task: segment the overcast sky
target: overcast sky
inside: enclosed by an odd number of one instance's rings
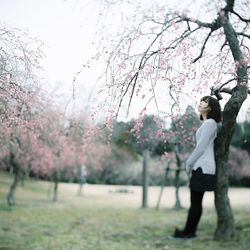
[[[65,103],[71,98],[73,79],[76,73],[92,54],[94,53],[92,43],[98,35],[96,29],[101,19],[99,15],[102,11],[104,0],[20,0],[0,0],[0,10],[1,22],[15,27],[23,29],[29,32],[31,36],[39,37],[46,45],[43,50],[47,57],[43,60],[44,74],[46,79],[53,87],[58,89],[57,94],[62,96]],[[82,101],[86,103],[90,95],[93,91],[94,85],[98,75],[102,71],[98,71],[85,72],[84,76],[79,80],[78,91],[82,97]],[[173,5],[177,6],[177,0],[165,0],[167,6]],[[182,8],[186,8],[190,0],[182,0],[181,3]],[[250,105],[248,100],[243,109]],[[244,114],[240,114],[240,117],[243,118]],[[192,0],[197,3],[200,1]]]
[[[46,45],[44,48],[44,52],[46,57],[43,61],[44,70],[45,75],[50,82],[59,83],[59,82],[65,86],[70,85],[75,74],[79,69],[84,61],[84,57],[90,56],[91,39],[93,39],[93,32],[96,20],[96,15],[97,11],[94,5],[91,6],[91,3],[96,1],[85,1],[86,9],[82,9],[77,3],[79,1],[47,0],[0,0],[0,11],[1,21],[14,27],[17,27],[28,31],[31,36],[39,37]]]

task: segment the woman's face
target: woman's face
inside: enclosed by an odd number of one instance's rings
[[[204,99],[206,100],[201,100],[199,105],[198,108],[198,112],[205,114],[203,113],[206,113],[207,114],[211,109],[208,103],[208,99]]]

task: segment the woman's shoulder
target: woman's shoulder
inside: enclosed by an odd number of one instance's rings
[[[203,126],[206,127],[212,127],[217,128],[217,123],[214,119],[210,118],[208,119],[203,122]]]
[[[209,118],[203,122],[211,124],[213,124],[217,125],[217,123],[213,118]]]

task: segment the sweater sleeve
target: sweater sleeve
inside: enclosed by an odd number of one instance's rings
[[[197,139],[196,147],[195,148],[189,157],[186,163],[187,165],[187,170],[189,170],[193,167],[195,163],[204,152],[209,144],[213,143],[213,142],[217,135],[217,125],[215,121],[207,120],[206,120],[202,126],[201,134],[200,135]]]

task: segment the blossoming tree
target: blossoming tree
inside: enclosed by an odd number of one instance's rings
[[[42,43],[30,37],[25,33],[19,30],[0,26],[0,125],[0,167],[9,169],[13,174],[13,180],[7,198],[8,203],[11,207],[15,202],[14,196],[16,188],[19,182],[25,175],[29,175],[30,171],[39,175],[52,178],[54,183],[54,192],[53,199],[57,201],[58,185],[60,178],[60,174],[63,170],[75,175],[75,168],[80,165],[84,164],[88,161],[91,161],[93,166],[100,164],[103,156],[109,152],[109,146],[100,140],[101,131],[95,124],[87,124],[86,117],[77,118],[76,123],[82,122],[86,127],[83,133],[75,132],[70,136],[69,129],[65,124],[67,119],[59,109],[46,95],[39,86],[40,82],[37,76],[40,66],[39,59],[44,55],[40,49]],[[98,146],[100,150],[93,154]],[[75,124],[73,129],[76,130]]]
[[[221,94],[228,93],[230,97],[224,106],[222,127],[216,141],[217,185],[215,195],[215,202],[218,219],[217,228],[215,234],[215,239],[231,238],[234,234],[234,219],[228,196],[228,167],[227,162],[230,142],[234,129],[238,113],[249,92],[248,85],[248,74],[250,58],[249,53],[250,43],[249,28],[250,20],[248,16],[249,1],[242,0],[208,1],[204,0],[194,14],[174,12],[166,9],[168,6],[153,6],[149,9],[139,4],[129,17],[124,12],[122,18],[127,20],[126,28],[122,29],[122,25],[117,34],[110,39],[109,44],[101,52],[106,61],[105,82],[104,86],[110,95],[118,114],[127,107],[127,112],[136,105],[135,99],[140,98],[137,103],[154,103],[158,112],[163,112],[159,101],[165,98],[168,104],[175,103],[174,112],[179,112],[178,106],[182,103],[183,97],[196,98],[211,88],[211,94],[221,98]],[[165,115],[171,117],[171,111],[164,110]],[[202,13],[200,20],[196,15]]]
[[[35,117],[37,98],[38,94],[37,81],[35,74],[40,67],[39,61],[43,55],[41,49],[42,43],[35,39],[31,38],[25,33],[19,30],[4,26],[0,26],[0,76],[0,128],[0,143],[1,147],[0,152],[1,161],[5,161],[10,169],[12,169],[14,176],[14,180],[10,188],[10,191],[7,197],[10,205],[14,204],[14,191],[20,178],[29,167],[30,157],[28,153],[30,149],[29,143],[35,138],[34,130],[40,122]],[[21,170],[21,164],[23,167]]]

